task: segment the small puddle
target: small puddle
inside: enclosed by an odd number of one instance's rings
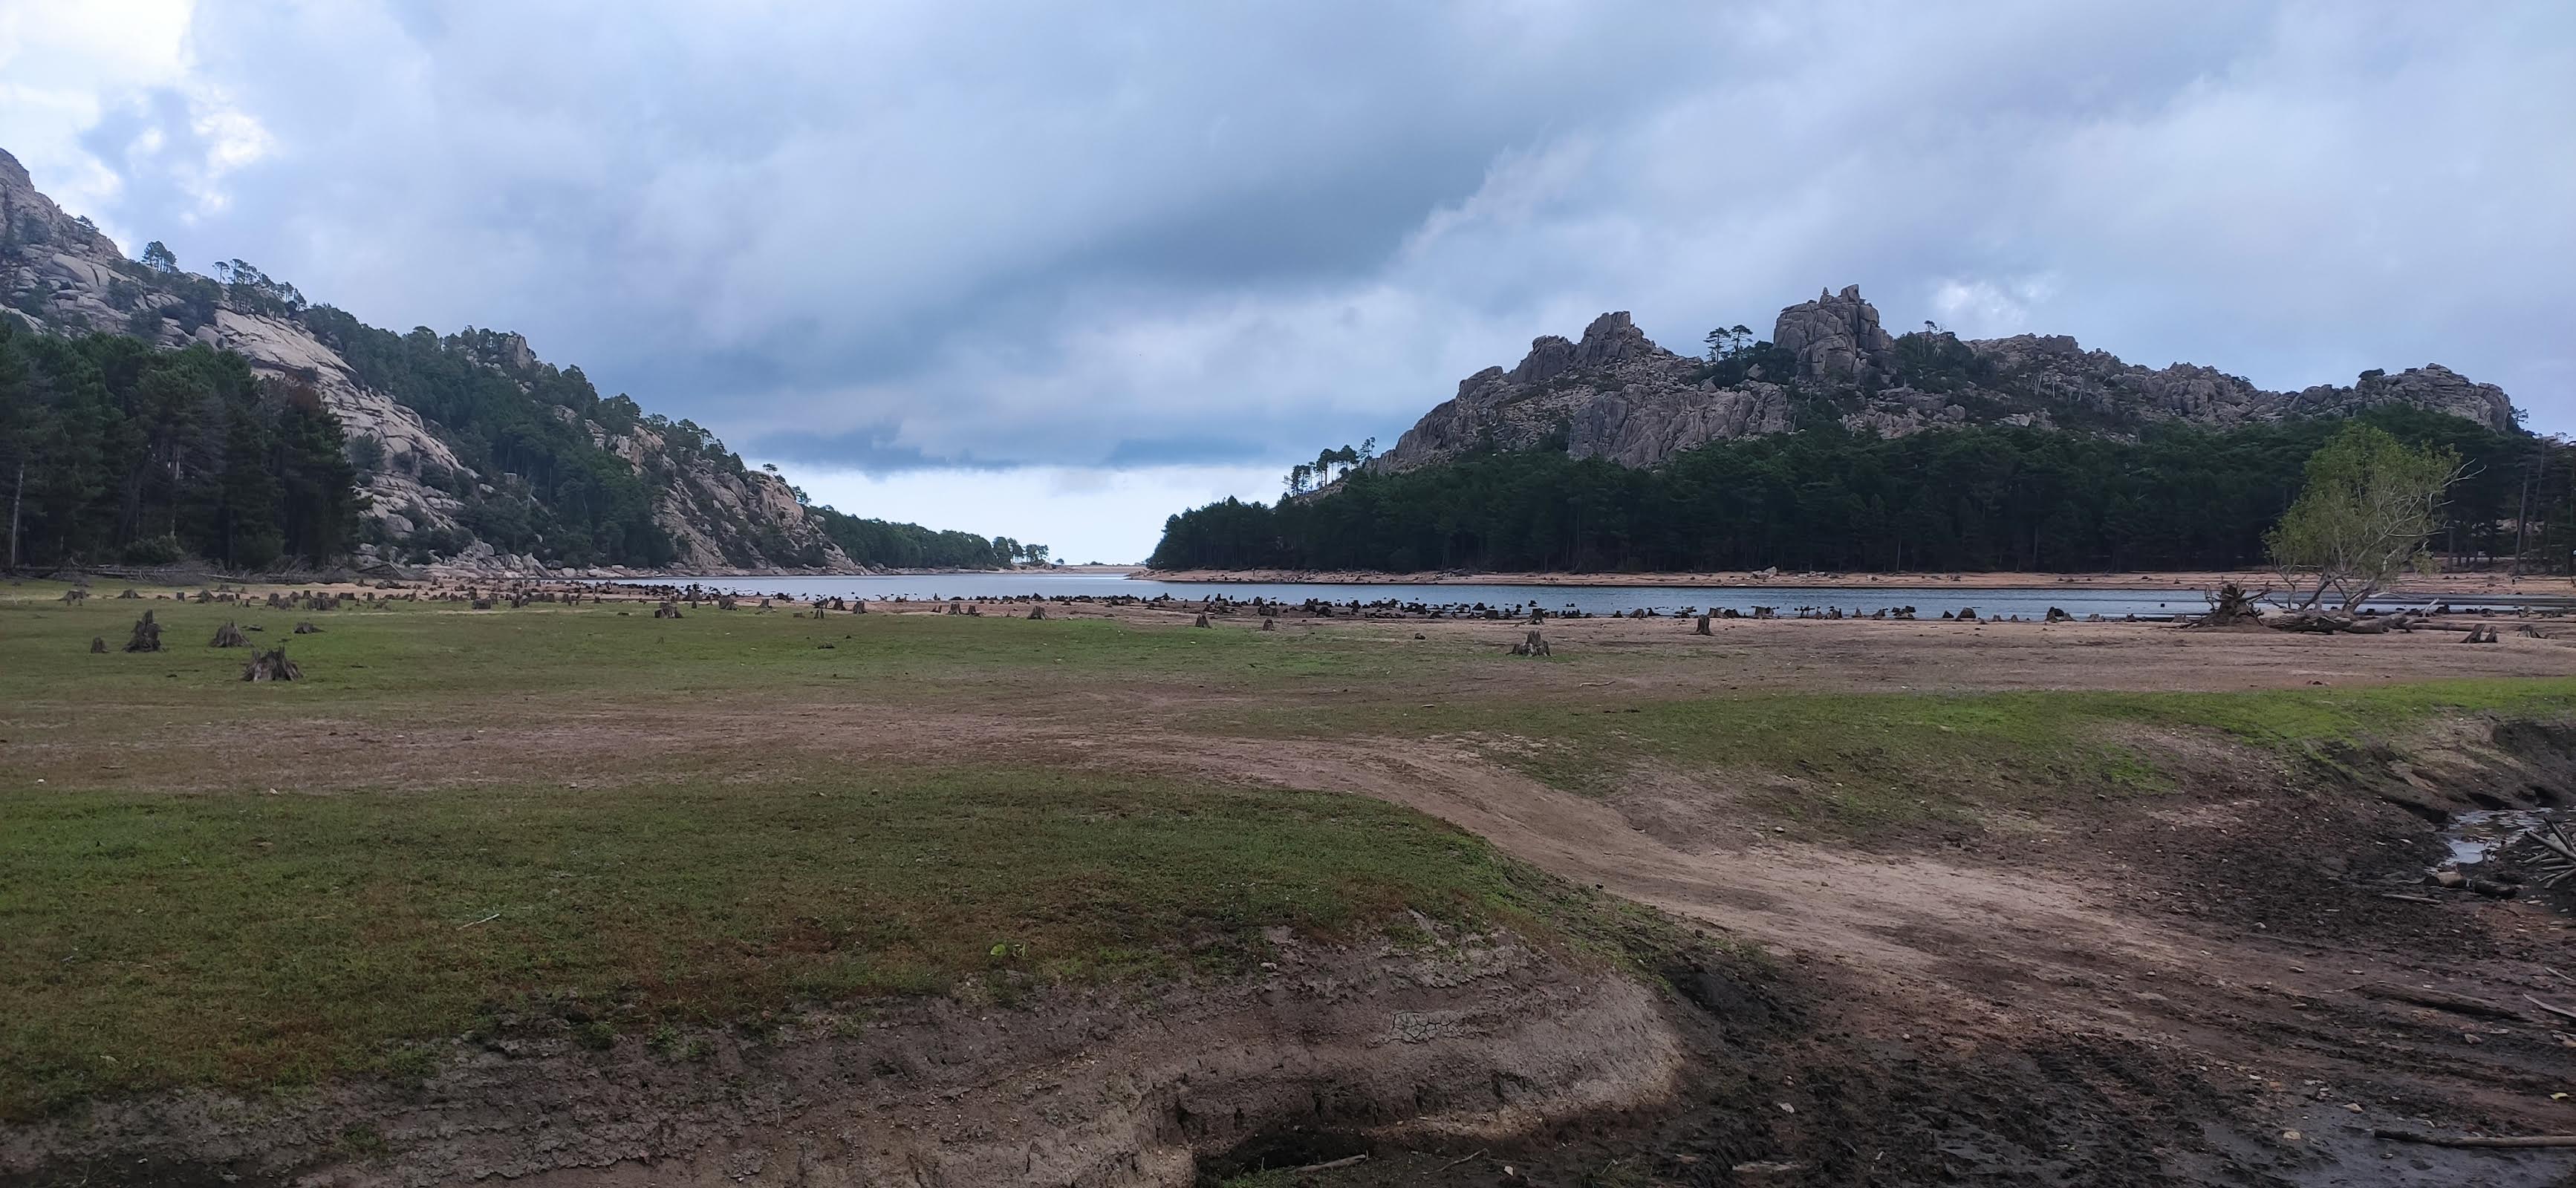
[[[2433,881],[2447,887],[2463,887],[2478,894],[2501,897],[2534,896],[2565,911],[2576,911],[2576,829],[2567,810],[2476,810],[2456,815],[2438,834],[2446,847],[2447,858],[2429,869]]]
[[[2482,864],[2499,847],[2508,845],[2547,822],[2551,817],[2543,810],[2475,810],[2457,814],[2439,833],[2448,850],[2448,857],[2433,870]]]

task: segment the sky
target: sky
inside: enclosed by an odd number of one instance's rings
[[[1226,495],[1273,498],[1290,463],[1374,436],[1384,446],[1470,374],[1615,309],[1683,352],[1720,324],[1767,329],[1780,306],[1857,283],[1893,328],[1932,320],[1971,337],[2060,332],[2138,363],[2201,362],[2283,389],[2435,361],[2505,388],[2544,432],[2576,428],[2576,3],[1656,3],[1580,0],[832,4],[631,0],[616,6],[491,0],[0,0],[0,138],[49,194],[135,251],[159,238],[192,270],[238,257],[378,326],[517,329],[542,356],[672,417],[690,417],[842,510],[1051,544],[1058,560],[1141,560],[1170,512]]]

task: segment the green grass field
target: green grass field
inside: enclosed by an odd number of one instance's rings
[[[1440,822],[1337,790],[1121,770],[1119,748],[1199,735],[1237,741],[1483,739],[1495,759],[1561,788],[1600,795],[1644,762],[1717,786],[1749,772],[1790,781],[1751,806],[1809,836],[1875,842],[1926,819],[1967,820],[1994,806],[2043,811],[2053,796],[2174,792],[2141,731],[2194,731],[2292,755],[2467,711],[2558,718],[2576,714],[2576,680],[2507,680],[2236,693],[2049,692],[1670,694],[1593,686],[1693,660],[1569,650],[1540,670],[1460,635],[1216,630],[1105,621],[701,612],[657,622],[644,604],[474,612],[437,602],[319,613],[100,597],[73,606],[32,582],[0,598],[0,1117],[28,1118],[98,1094],[192,1085],[288,1087],[343,1073],[405,1073],[454,1036],[526,1029],[597,1045],[897,994],[972,994],[1009,1002],[1049,984],[1231,975],[1258,961],[1267,927],[1345,938],[1403,926],[1405,908],[1616,956],[1639,916],[1535,872]],[[205,646],[226,618],[288,648],[310,679],[285,685],[240,682],[246,652]],[[93,635],[117,649],[144,608],[165,622],[164,653],[89,655]]]

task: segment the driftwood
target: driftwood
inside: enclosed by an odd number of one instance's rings
[[[283,646],[265,651],[255,651],[254,659],[245,666],[242,680],[252,682],[301,680],[303,675],[297,665],[287,658]]]
[[[131,636],[124,649],[128,653],[147,652],[157,652],[161,650],[161,629],[154,617],[154,612],[147,610],[134,626]]]
[[[2365,996],[2430,1008],[2470,1017],[2504,1021],[2520,1021],[2525,1018],[2522,1013],[2512,1008],[2476,999],[2391,983],[2367,983],[2353,987],[2353,992]]]
[[[103,637],[94,637],[89,651],[93,654],[106,654],[109,650]]]
[[[1525,640],[1511,649],[1511,654],[1517,656],[1543,657],[1551,654],[1549,646],[1539,631],[1533,630],[1528,632]]]
[[[2576,1012],[2550,1004],[2528,994],[2523,994],[2524,999],[2542,1010],[2549,1013],[2569,1020],[2576,1021]]]
[[[228,620],[215,633],[209,646],[219,648],[227,648],[248,646],[248,641],[235,622]]]
[[[2576,1135],[2504,1136],[2446,1136],[2391,1129],[2373,1129],[2372,1136],[2384,1140],[2454,1148],[2498,1148],[2507,1149],[2576,1147]]]

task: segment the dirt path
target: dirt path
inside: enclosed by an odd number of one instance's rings
[[[2394,1154],[2367,1133],[2372,1125],[2424,1130],[2429,1115],[2485,1114],[2524,1132],[2576,1129],[2576,1111],[2549,1100],[2576,1054],[2566,1023],[2522,1006],[2524,992],[2576,1001],[2541,968],[2549,951],[2568,952],[2565,920],[2520,904],[2434,909],[2355,892],[2330,912],[2392,906],[2429,919],[2389,930],[2361,920],[2318,937],[2142,909],[2142,902],[2194,892],[2187,876],[2083,852],[2086,845],[2038,835],[2007,859],[1867,854],[1762,836],[1758,823],[1699,806],[1686,830],[1650,794],[1599,801],[1552,789],[1455,747],[1196,743],[1164,755],[1212,775],[1363,792],[1445,819],[1548,871],[1729,931],[1823,977],[1837,992],[1837,1022],[1867,1042],[1964,1052],[2025,1050],[2051,1043],[2133,1044],[2171,1052],[2232,1094],[2240,1132],[2218,1147],[2237,1166],[2277,1167],[2283,1184],[2441,1182],[2549,1184],[2576,1169],[2576,1153],[2502,1156],[2421,1148]],[[2242,800],[2187,809],[2192,833],[2228,837],[2270,809]],[[2386,986],[2500,1005],[2500,1015],[2465,1014],[2385,997]]]

